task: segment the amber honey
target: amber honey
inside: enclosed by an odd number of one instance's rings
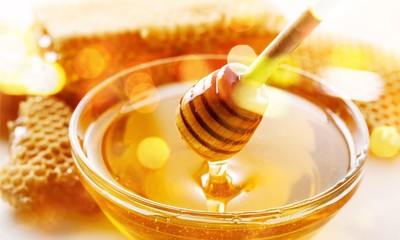
[[[360,181],[368,147],[368,131],[361,114],[353,103],[340,97],[318,78],[300,70],[286,66],[278,77],[296,76],[297,80],[290,85],[272,86],[273,82],[267,88],[269,103],[265,115],[250,140],[239,153],[224,162],[218,161],[211,165],[189,149],[179,134],[175,118],[178,101],[191,86],[180,83],[179,67],[191,65],[199,60],[199,56],[184,56],[177,58],[167,59],[132,68],[109,79],[86,96],[77,107],[72,115],[69,131],[73,156],[83,184],[112,223],[128,237],[135,240],[236,239],[307,239],[333,216],[352,196]],[[152,79],[156,86],[156,91],[141,91],[132,93],[125,88],[133,77],[143,80],[142,70],[152,74]],[[226,56],[200,56],[210,68],[207,73],[226,65]]]
[[[175,125],[174,112],[181,96],[187,89],[187,85],[176,83],[159,88],[156,95],[150,95],[145,100],[133,103],[127,101],[110,109],[97,120],[90,129],[85,146],[88,155],[101,158],[109,176],[115,182],[131,192],[158,203],[185,209],[206,211],[231,212],[256,211],[280,207],[310,198],[327,190],[345,176],[350,164],[349,152],[345,138],[328,111],[296,95],[272,87],[268,88],[269,99],[270,103],[263,119],[254,135],[244,149],[227,161],[226,177],[228,181],[221,185],[211,186],[215,194],[207,194],[207,181],[209,177],[209,167],[206,160],[201,158],[189,149],[182,140]],[[143,141],[156,140],[147,147],[152,149],[143,149]],[[162,159],[154,160],[154,155],[163,155]]]

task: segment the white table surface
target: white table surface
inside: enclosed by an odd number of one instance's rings
[[[357,192],[346,206],[315,236],[313,240],[375,240],[379,239],[392,240],[400,240],[400,155],[390,160],[380,159],[370,156],[367,161],[364,177]],[[347,0],[348,4],[340,9],[340,14],[335,15],[322,24],[317,31],[332,31],[339,34],[369,41],[395,51],[400,50],[400,30],[398,26],[400,22],[400,1],[394,0]],[[32,240],[75,240],[80,239],[117,240],[125,238],[100,214],[89,217],[82,217],[67,219],[60,223],[61,227],[49,232],[44,231],[42,226],[32,226],[21,220],[5,202],[0,201],[0,239],[9,240],[27,239]],[[275,0],[289,15],[308,1],[291,0]],[[12,1],[0,0],[0,15],[8,7],[15,10],[10,4],[29,2],[33,0],[24,0]],[[4,157],[6,152],[6,144],[3,140],[0,144],[0,162],[8,160]],[[26,6],[22,8],[26,11]]]

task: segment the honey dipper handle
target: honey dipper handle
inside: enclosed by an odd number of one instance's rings
[[[331,9],[339,0],[326,0],[324,1],[319,1],[315,4],[309,6],[307,10],[302,13],[298,18],[284,29],[264,50],[250,66],[243,75],[243,79],[246,81],[256,83],[260,85],[266,82],[269,77],[276,69],[281,62],[295,49],[300,45],[303,41],[322,21],[322,15],[326,15],[327,9]]]
[[[286,30],[282,31],[267,48],[263,51],[262,55],[265,57],[274,58],[278,58],[283,55],[284,56],[292,52],[314,29],[321,21],[317,18],[311,13],[310,9],[307,9],[300,17],[293,22],[293,24],[289,25]]]

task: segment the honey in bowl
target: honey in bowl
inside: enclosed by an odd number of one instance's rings
[[[227,162],[227,174],[238,195],[231,199],[222,199],[227,202],[225,212],[254,211],[278,207],[311,197],[326,190],[344,177],[349,167],[349,151],[346,145],[346,141],[330,115],[325,111],[314,104],[297,96],[275,88],[269,88],[270,104],[269,109],[255,134],[245,148]],[[175,126],[174,111],[182,94],[186,91],[187,85],[177,83],[159,87],[157,97],[145,99],[149,104],[140,102],[135,103],[138,107],[130,106],[130,112],[120,113],[127,106],[117,106],[109,110],[88,133],[87,154],[102,159],[113,179],[130,191],[150,200],[180,208],[208,211],[207,198],[203,188],[208,177],[208,162],[197,155],[184,144]],[[230,187],[221,187],[217,195],[224,196]],[[159,101],[157,106],[151,106],[155,101]]]
[[[174,112],[181,96],[188,89],[189,85],[181,83],[175,73],[177,62],[194,61],[194,57],[182,57],[157,62],[131,69],[116,76],[94,90],[80,104],[74,114],[70,129],[76,163],[82,175],[82,181],[104,212],[117,227],[128,236],[135,239],[269,239],[306,238],[322,225],[348,201],[359,183],[368,142],[366,128],[360,114],[349,101],[325,93],[325,86],[317,80],[300,74],[304,82],[285,88],[268,86],[269,106],[261,123],[249,142],[240,152],[226,162],[209,163],[189,149],[182,140],[176,127]],[[159,73],[155,79],[158,84],[156,91],[145,91],[134,101],[120,88],[130,75],[143,69],[147,72]],[[226,63],[221,56],[202,56],[209,67],[216,69]],[[215,178],[210,182],[209,168],[222,175],[220,179]]]

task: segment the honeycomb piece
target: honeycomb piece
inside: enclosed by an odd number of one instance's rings
[[[323,67],[329,66],[347,68],[357,70],[368,71],[376,73],[381,77],[384,82],[385,87],[383,93],[378,99],[371,101],[353,101],[357,104],[365,118],[371,132],[375,129],[381,126],[393,126],[400,132],[400,61],[399,57],[393,53],[367,43],[359,42],[353,40],[339,39],[337,37],[323,36],[318,36],[309,39],[293,53],[291,61],[294,61],[296,65],[301,67],[308,71],[318,75]]]
[[[65,71],[68,81],[64,89],[58,96],[72,105],[76,104],[83,95],[100,81],[120,70],[136,64],[161,58],[187,54],[227,54],[232,47],[239,44],[248,44],[260,51],[275,37],[285,24],[285,19],[281,11],[270,2],[263,0],[201,0],[179,0],[169,1],[167,5],[161,0],[116,0],[111,4],[104,0],[90,0],[86,1],[73,0],[67,1],[47,2],[36,7],[35,13],[40,30],[43,34],[39,44],[45,56],[57,54],[57,62]]]
[[[72,159],[68,135],[68,127],[71,111],[69,107],[59,100],[53,97],[28,97],[26,101],[20,103],[18,117],[14,122],[9,122],[8,126],[10,131],[10,162],[0,168],[0,193],[1,197],[17,209],[22,210],[32,210],[39,212],[50,207],[68,207],[64,209],[74,209],[80,211],[90,211],[96,209],[96,205],[83,188],[79,181],[76,168]]]

